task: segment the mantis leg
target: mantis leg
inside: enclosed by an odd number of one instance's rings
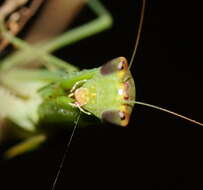
[[[88,3],[88,5],[98,17],[92,21],[91,21],[88,23],[71,30],[70,30],[59,37],[55,39],[44,45],[43,50],[47,52],[52,52],[64,46],[66,46],[74,43],[78,41],[91,36],[111,27],[112,23],[112,17],[110,14],[98,0],[89,0]]]
[[[14,36],[7,31],[6,30],[4,27],[2,22],[0,22],[0,28],[3,35],[6,38],[19,48],[20,48],[24,51],[20,51],[16,53],[8,58],[5,59],[2,63],[1,69],[5,69],[6,70],[17,64],[20,64],[25,63],[33,59],[39,58],[43,60],[45,65],[48,68],[53,68],[54,65],[57,69],[63,69],[68,72],[77,71],[78,69],[74,66],[54,56],[47,53],[40,50],[41,51],[37,50],[37,47],[34,47],[28,44],[22,40]]]
[[[40,52],[35,49],[32,49],[26,45],[26,43],[19,39],[11,36],[9,33],[5,33],[5,37],[10,38],[10,40],[18,46],[26,50],[20,51],[18,55],[15,55],[10,58],[9,58],[3,62],[3,68],[6,69],[10,68],[15,64],[21,62],[25,62],[25,58],[29,59],[30,61],[30,57],[32,59],[42,57],[51,64],[53,64],[57,65],[61,68],[62,67],[66,67],[62,60],[58,61],[59,59],[55,57],[46,54],[49,52],[52,52],[66,45],[69,45],[83,39],[100,32],[108,28],[112,25],[112,18],[108,11],[107,11],[99,1],[95,0],[91,0],[87,3],[94,12],[95,12],[98,17],[94,20],[88,23],[71,30],[65,33],[61,36],[44,45],[39,46]],[[70,70],[70,67],[65,69]],[[70,64],[69,67],[71,66]],[[33,51],[34,50],[34,54]]]
[[[29,151],[31,151],[39,147],[47,138],[44,134],[40,134],[35,136],[34,136],[25,140],[25,141],[18,143],[20,144],[15,145],[9,149],[4,153],[4,157],[7,159],[13,158],[14,157],[20,155]]]

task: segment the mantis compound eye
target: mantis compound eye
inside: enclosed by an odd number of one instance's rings
[[[129,121],[129,114],[123,111],[117,110],[107,110],[109,111],[104,111],[102,114],[102,119],[107,122],[117,125],[122,126],[127,126],[127,125]]]
[[[128,68],[128,64],[126,58],[122,57],[118,57],[118,58],[113,59],[109,61],[105,64],[102,66],[100,71],[102,75],[107,75],[118,72],[122,71],[126,71]]]

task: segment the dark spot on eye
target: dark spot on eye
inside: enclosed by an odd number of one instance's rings
[[[121,111],[119,111],[119,116],[121,120],[125,120],[126,116],[125,117],[125,112]]]

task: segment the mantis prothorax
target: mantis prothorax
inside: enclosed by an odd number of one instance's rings
[[[22,40],[13,36],[6,31],[3,24],[1,22],[1,32],[3,36],[9,40],[19,48],[18,52],[2,61],[0,73],[0,94],[1,98],[0,105],[1,109],[0,116],[8,119],[32,135],[32,137],[17,145],[11,148],[6,152],[6,156],[10,158],[37,147],[46,140],[47,136],[43,128],[38,128],[41,122],[64,123],[68,125],[72,125],[80,113],[79,125],[86,125],[92,123],[91,118],[94,116],[103,121],[122,126],[127,126],[131,115],[134,104],[138,104],[158,109],[188,120],[199,125],[203,126],[203,124],[181,115],[156,106],[141,102],[135,101],[135,84],[129,69],[127,61],[124,57],[119,57],[110,61],[98,68],[87,70],[78,71],[76,67],[53,56],[50,53],[66,45],[73,43],[110,27],[112,23],[111,15],[108,12],[97,0],[92,0],[88,2],[90,7],[99,17],[89,23],[72,30],[55,39],[45,44],[31,46]],[[30,70],[21,67],[22,65],[36,59],[40,60],[44,63],[45,69]],[[133,56],[134,57],[138,44],[144,12],[142,11],[140,26],[138,32],[138,36]],[[145,1],[143,1],[143,10],[145,6]]]

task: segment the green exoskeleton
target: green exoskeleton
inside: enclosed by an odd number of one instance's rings
[[[15,125],[19,126],[22,131],[28,132],[28,137],[21,143],[9,149],[5,154],[9,158],[23,153],[37,147],[46,140],[47,136],[46,130],[43,127],[44,123],[66,123],[66,126],[73,126],[76,120],[78,125],[83,126],[93,123],[92,118],[97,118],[98,120],[105,121],[121,126],[127,126],[133,109],[134,104],[138,104],[147,106],[162,110],[201,125],[202,124],[178,114],[159,107],[144,103],[135,101],[135,85],[127,61],[124,57],[119,57],[107,62],[99,68],[79,71],[76,67],[57,58],[50,54],[52,52],[64,46],[78,41],[86,37],[90,36],[110,27],[112,24],[112,17],[104,7],[96,0],[91,0],[87,3],[93,11],[98,15],[98,18],[84,25],[70,31],[47,43],[33,46],[31,46],[22,40],[13,36],[6,30],[1,20],[1,34],[12,43],[20,49],[16,53],[1,61],[0,72],[0,118],[9,120]],[[23,66],[34,60],[42,62],[44,68],[36,69],[29,69]],[[140,34],[141,26],[138,31],[138,38]],[[137,40],[135,47],[135,52],[138,44]],[[143,12],[141,18],[141,24],[143,19]],[[145,1],[143,1],[143,8],[145,5]]]
[[[85,25],[68,32],[46,44],[32,47],[20,39],[13,36],[6,30],[1,20],[1,34],[12,43],[19,48],[19,51],[2,61],[0,71],[0,109],[1,107],[0,115],[1,119],[6,119],[10,121],[15,125],[19,126],[22,130],[29,133],[29,137],[23,142],[9,149],[5,155],[8,157],[12,157],[36,147],[46,139],[46,133],[40,126],[44,123],[66,123],[66,125],[73,125],[76,118],[81,115],[77,125],[86,125],[92,123],[92,117],[118,125],[127,127],[135,100],[135,87],[133,79],[129,70],[127,60],[123,57],[116,58],[110,61],[98,68],[80,71],[75,67],[49,54],[51,52],[64,45],[70,44],[83,38],[99,32],[111,26],[112,20],[111,16],[99,2],[95,0],[88,1],[90,7],[98,16],[98,18]],[[45,68],[33,70],[21,66],[32,60],[36,60],[36,58],[44,64]]]

